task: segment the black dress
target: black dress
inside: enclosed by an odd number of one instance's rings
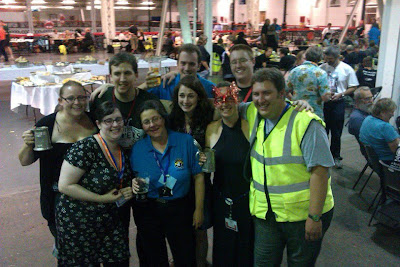
[[[228,127],[222,122],[223,129],[220,138],[214,147],[216,162],[216,171],[214,175],[213,206],[214,229],[213,244],[213,266],[253,266],[253,242],[254,238],[253,225],[249,209],[249,200],[248,196],[249,188],[249,182],[242,176],[245,159],[249,148],[249,144],[242,131],[240,118],[233,128]],[[236,221],[238,226],[238,232],[225,228],[225,219],[229,214],[229,207],[225,202],[225,198],[229,198],[233,200],[232,213],[232,219]]]

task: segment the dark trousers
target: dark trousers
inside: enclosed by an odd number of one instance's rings
[[[341,137],[344,124],[345,110],[345,103],[343,99],[336,101],[331,101],[324,103],[324,109],[323,109],[326,126],[326,129],[328,136],[331,131],[331,144],[330,148],[333,158],[340,158],[341,144]]]
[[[280,266],[282,261],[283,252],[286,246],[287,250],[287,256],[288,266],[314,266],[320,251],[323,236],[329,227],[333,214],[333,209],[321,216],[322,224],[322,236],[320,240],[314,241],[305,241],[305,221],[295,222],[276,222],[275,218],[273,213],[267,215],[266,220],[257,218],[254,218],[255,235],[254,252],[254,266],[264,267],[267,266]]]
[[[166,243],[164,238],[167,238],[174,261],[174,265],[178,267],[183,266],[195,266],[195,257],[194,234],[192,225],[193,211],[190,201],[184,200],[171,203],[162,204],[154,201],[150,201],[146,203],[134,203],[134,215],[138,233],[138,238],[141,245],[141,249],[140,253],[144,255],[144,261],[143,266],[155,267],[164,266],[168,266],[168,262],[165,262]]]
[[[0,40],[0,54],[4,56],[6,63],[8,60],[8,56],[5,50],[6,40]]]

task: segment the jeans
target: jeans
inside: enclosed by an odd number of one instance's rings
[[[254,266],[258,266],[262,267],[269,266],[280,266],[282,261],[283,252],[286,246],[287,250],[287,256],[288,266],[314,266],[320,251],[323,236],[329,227],[333,214],[333,209],[321,216],[322,224],[322,236],[320,240],[314,241],[305,241],[305,221],[295,222],[276,222],[273,212],[268,213],[266,220],[257,218],[254,217],[255,236],[254,251]]]
[[[331,131],[331,144],[330,148],[333,158],[340,158],[341,144],[341,137],[344,124],[345,110],[345,103],[344,99],[341,99],[337,101],[331,101],[324,103],[324,110],[323,108],[325,123],[326,121],[326,129],[328,136]]]

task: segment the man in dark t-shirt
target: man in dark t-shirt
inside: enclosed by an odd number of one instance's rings
[[[370,88],[374,88],[376,83],[376,79],[377,71],[372,68],[372,58],[369,56],[363,59],[363,61],[362,66],[357,70],[356,75],[359,82],[360,86],[366,86]]]
[[[150,99],[158,99],[156,96],[148,92],[134,87],[134,83],[137,77],[138,71],[137,63],[135,57],[131,54],[125,52],[121,52],[113,57],[110,61],[109,65],[110,70],[111,80],[114,86],[108,88],[107,90],[101,98],[95,98],[91,105],[90,109],[92,114],[96,113],[96,109],[102,102],[109,101],[114,102],[120,110],[125,122],[124,131],[119,142],[124,149],[130,149],[136,141],[140,139],[144,135],[144,131],[142,130],[139,112],[139,109],[142,103]]]

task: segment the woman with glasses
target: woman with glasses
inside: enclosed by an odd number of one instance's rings
[[[59,190],[62,194],[56,206],[56,217],[59,257],[58,262],[59,266],[115,266],[129,266],[129,245],[128,226],[123,223],[125,212],[120,210],[126,202],[133,197],[131,185],[132,173],[128,156],[117,142],[123,131],[124,122],[121,113],[113,102],[104,102],[96,110],[96,123],[100,131],[96,134],[79,141],[71,147],[64,158],[60,174],[59,185]]]
[[[142,126],[146,136],[134,144],[130,158],[132,169],[138,173],[138,177],[149,178],[149,187],[146,201],[141,202],[137,201],[133,203],[136,214],[135,221],[142,246],[147,266],[163,266],[162,255],[166,248],[165,237],[170,246],[175,266],[195,266],[193,228],[199,228],[203,223],[204,177],[196,156],[197,148],[194,144],[194,140],[190,135],[173,131],[168,128],[168,115],[160,101],[148,100],[141,107],[139,112]],[[192,179],[194,184],[195,192],[195,211],[189,196]],[[135,194],[139,191],[139,187],[135,179],[132,187]]]
[[[200,150],[205,147],[205,131],[208,124],[213,120],[214,108],[209,100],[202,84],[196,76],[192,75],[188,75],[181,79],[177,86],[175,88],[173,93],[171,114],[170,115],[171,129],[178,132],[190,134],[197,142]],[[204,213],[204,224],[195,232],[196,240],[196,256],[197,266],[205,266],[206,262],[208,247],[207,229],[212,228],[211,207],[211,183],[209,174],[205,174],[205,190]],[[193,185],[190,190],[193,191]],[[192,203],[194,202],[192,198]]]
[[[56,197],[59,195],[58,188],[58,180],[64,156],[72,144],[89,136],[97,132],[97,129],[85,111],[87,105],[88,97],[84,88],[81,84],[74,81],[69,81],[62,86],[60,90],[59,105],[59,111],[44,117],[37,122],[35,127],[47,126],[52,148],[44,151],[34,151],[35,144],[33,131],[30,129],[24,132],[22,136],[24,143],[19,152],[19,159],[22,166],[27,166],[32,164],[39,159],[40,163],[40,189],[41,187],[40,200],[41,210],[43,217],[47,220],[49,229],[56,240],[55,211],[54,213]],[[54,249],[53,253],[55,257],[58,250]]]
[[[213,208],[212,212],[213,220],[213,266],[253,266],[253,236],[254,236],[252,219],[249,210],[249,182],[242,176],[246,156],[249,150],[248,133],[249,133],[248,124],[245,120],[240,118],[238,110],[238,88],[227,82],[222,82],[214,89],[215,97],[214,104],[221,117],[221,119],[208,125],[206,133],[206,146],[213,148],[215,152],[216,171],[214,172],[213,187]]]

